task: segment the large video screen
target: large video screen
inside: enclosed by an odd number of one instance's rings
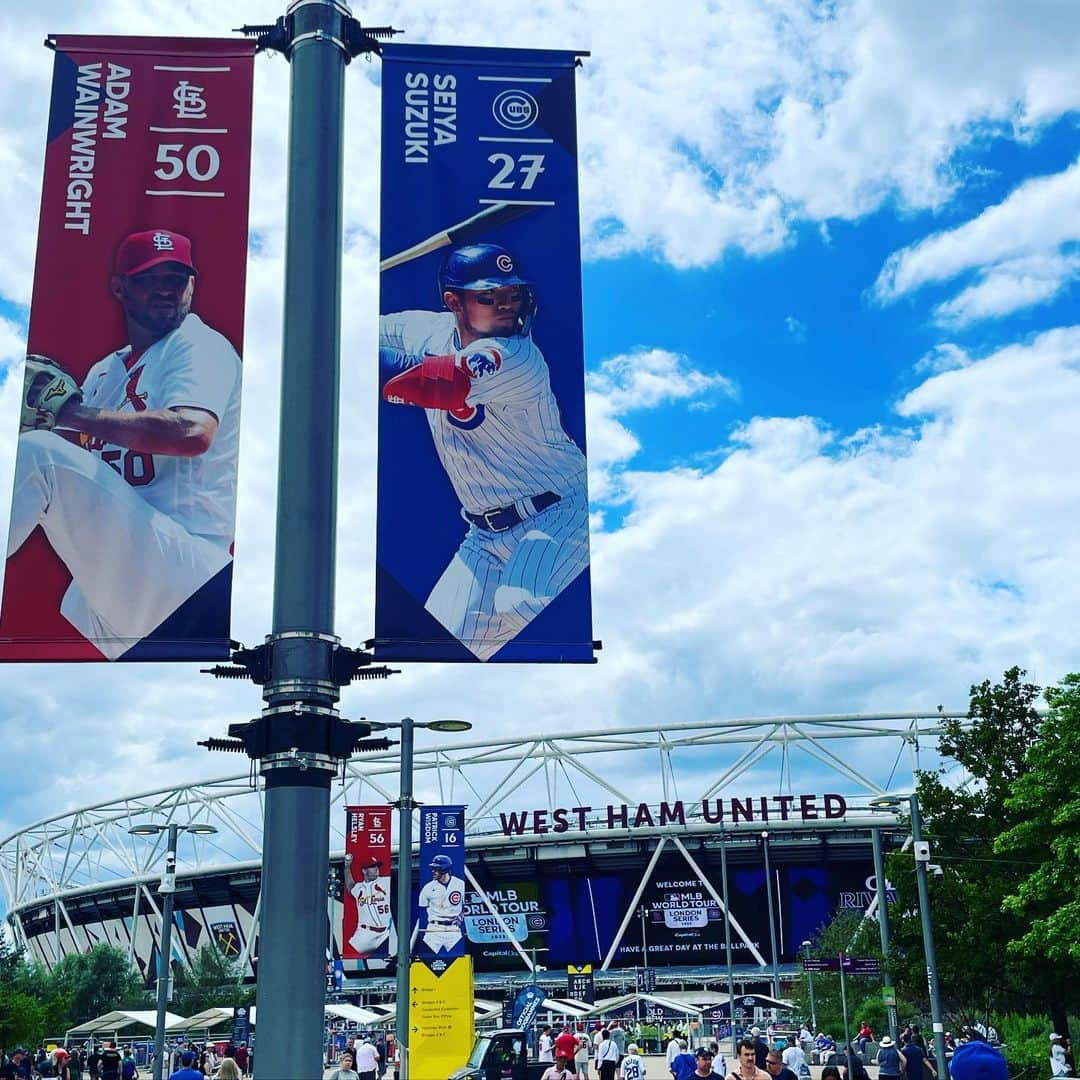
[[[611,962],[612,966],[641,965],[643,941],[648,963],[661,965],[700,962],[703,954],[723,955],[725,935],[723,913],[710,892],[684,860],[659,862],[636,904],[633,899],[641,878],[641,871],[577,875],[559,874],[526,880],[488,884],[478,873],[489,899],[522,951],[549,968],[570,964],[603,963],[625,920],[626,926]],[[827,865],[774,867],[774,904],[779,961],[795,960],[801,942],[842,908],[864,909],[872,893],[872,868],[868,860]],[[772,963],[765,868],[730,868],[728,887],[732,915],[731,944],[734,963]],[[519,969],[523,960],[478,892],[469,890],[464,911],[466,936],[477,970]],[[706,870],[717,893],[722,895],[720,875]]]

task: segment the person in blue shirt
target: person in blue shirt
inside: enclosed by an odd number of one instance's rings
[[[204,1074],[195,1067],[196,1056],[193,1051],[188,1050],[181,1053],[180,1064],[182,1066],[171,1075],[170,1080],[205,1080]]]

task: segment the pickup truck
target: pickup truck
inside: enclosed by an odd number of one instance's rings
[[[522,1030],[500,1029],[478,1035],[467,1063],[451,1075],[450,1080],[539,1080],[543,1073],[551,1066],[551,1062],[531,1062],[527,1060],[527,1046],[525,1034]]]

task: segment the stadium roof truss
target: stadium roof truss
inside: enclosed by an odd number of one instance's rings
[[[910,791],[920,767],[920,753],[932,755],[946,719],[968,724],[966,713],[937,710],[927,713],[891,713],[723,719],[699,722],[666,721],[654,726],[602,729],[418,746],[414,755],[414,789],[420,803],[466,804],[467,848],[491,852],[507,846],[614,840],[629,833],[599,823],[600,803],[655,807],[680,801],[685,807],[685,824],[633,830],[635,835],[658,837],[653,862],[667,838],[694,864],[679,836],[718,831],[702,812],[704,802],[728,794],[780,795],[829,789],[846,796],[848,822],[884,824],[865,807],[865,800],[890,791]],[[0,841],[0,877],[14,934],[25,944],[19,915],[51,906],[56,933],[65,925],[74,932],[68,907],[79,898],[108,892],[131,894],[134,915],[150,909],[161,920],[153,886],[164,868],[167,834],[138,838],[127,831],[138,823],[214,825],[216,835],[181,835],[176,876],[190,879],[218,873],[257,875],[261,859],[263,792],[247,773],[141,793],[84,807],[34,823]],[[352,758],[332,790],[331,849],[340,853],[344,849],[345,805],[395,802],[401,763],[394,749]],[[554,812],[557,807],[597,807],[575,821],[586,826],[544,835],[506,829],[507,816],[524,806]]]

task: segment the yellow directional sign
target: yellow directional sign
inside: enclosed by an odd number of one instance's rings
[[[474,1002],[472,957],[465,956],[452,960],[441,974],[434,974],[426,963],[416,962],[410,965],[409,1072],[410,1080],[443,1080],[466,1063],[474,1041]]]

